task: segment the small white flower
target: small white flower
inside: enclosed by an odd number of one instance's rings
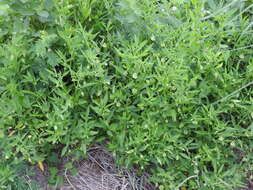
[[[155,36],[153,34],[150,39],[152,40],[150,41],[155,41]]]
[[[118,107],[122,106],[121,105],[120,102],[117,102],[116,105]]]
[[[239,58],[240,57],[242,59],[246,58],[245,57],[244,54],[240,54]]]
[[[139,78],[138,77],[137,73],[135,73],[131,76],[135,79]]]
[[[206,10],[202,10],[202,13],[205,15],[210,14],[210,11]]]
[[[163,63],[167,60],[165,58],[161,58],[161,62]]]
[[[233,147],[237,146],[236,145],[234,141],[233,141],[229,144]]]
[[[175,7],[174,5],[171,9],[172,11],[176,11],[177,9],[176,5]]]
[[[224,140],[224,137],[219,137],[219,140],[222,141]]]

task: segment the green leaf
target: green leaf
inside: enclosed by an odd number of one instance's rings
[[[59,163],[60,160],[59,159],[57,154],[53,152],[54,153],[50,153],[52,154],[48,157],[48,161],[52,163]]]
[[[75,168],[71,168],[70,171],[72,175],[74,175],[78,174],[78,170]]]
[[[49,167],[50,174],[52,177],[57,175],[58,171],[59,170],[55,167]]]
[[[59,64],[57,63],[60,63],[60,60],[58,56],[56,56],[58,55],[52,52],[49,52],[47,55],[48,60],[48,64],[49,64],[53,67],[54,67]]]
[[[65,164],[65,168],[69,169],[73,168],[73,166],[72,162],[67,162],[69,163]]]
[[[52,9],[54,6],[54,1],[52,0],[45,0],[44,3],[45,10],[46,9]]]
[[[40,17],[47,18],[49,17],[49,13],[47,11],[43,10],[39,11],[37,13]]]
[[[11,5],[11,8],[17,12],[24,16],[30,16],[35,14],[35,11],[33,9],[25,7],[22,3],[15,3]]]
[[[66,146],[62,149],[61,153],[61,157],[65,155],[68,149],[68,146]]]

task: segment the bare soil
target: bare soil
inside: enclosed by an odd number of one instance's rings
[[[70,158],[66,158],[62,159],[62,161],[59,172],[59,176],[60,175],[64,177],[64,182],[63,186],[56,188],[48,186],[48,179],[49,174],[47,166],[45,166],[45,170],[41,171],[38,167],[34,167],[33,170],[35,174],[30,180],[34,181],[44,190],[51,190],[55,189],[60,190],[156,190],[155,186],[147,180],[148,176],[146,173],[141,176],[137,176],[135,172],[122,168],[120,168],[115,164],[115,160],[112,154],[104,149],[103,147],[94,147],[88,151],[88,158],[80,160],[74,163],[74,167],[79,171],[74,175],[67,169],[63,167]]]

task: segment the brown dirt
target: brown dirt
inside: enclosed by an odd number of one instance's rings
[[[147,175],[138,176],[132,171],[125,169],[120,168],[115,164],[115,160],[111,153],[103,149],[103,147],[94,147],[88,151],[88,158],[80,160],[74,163],[74,165],[78,172],[76,175],[71,174],[69,170],[63,167],[70,158],[63,158],[60,168],[59,174],[64,177],[64,185],[56,189],[61,190],[156,190],[155,186],[151,183],[147,181]],[[30,181],[31,180],[35,181],[43,190],[50,190],[55,189],[48,186],[47,180],[49,173],[45,165],[45,170],[43,173],[38,167],[34,167],[35,176],[31,177]]]

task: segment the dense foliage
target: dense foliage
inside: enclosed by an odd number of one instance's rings
[[[137,167],[142,171],[151,172],[151,180],[162,190],[178,189],[181,185],[190,189],[208,190],[213,189],[232,189],[242,186],[253,167],[253,118],[253,96],[252,85],[253,75],[252,42],[252,1],[178,0],[171,1],[163,0],[35,0],[0,0],[0,147],[1,153],[0,170],[0,187],[5,188],[12,183],[15,165],[25,160],[35,164],[39,162],[47,162],[53,151],[62,156],[69,154],[83,155],[91,144],[107,141],[107,148],[117,156],[119,164],[129,167]]]

